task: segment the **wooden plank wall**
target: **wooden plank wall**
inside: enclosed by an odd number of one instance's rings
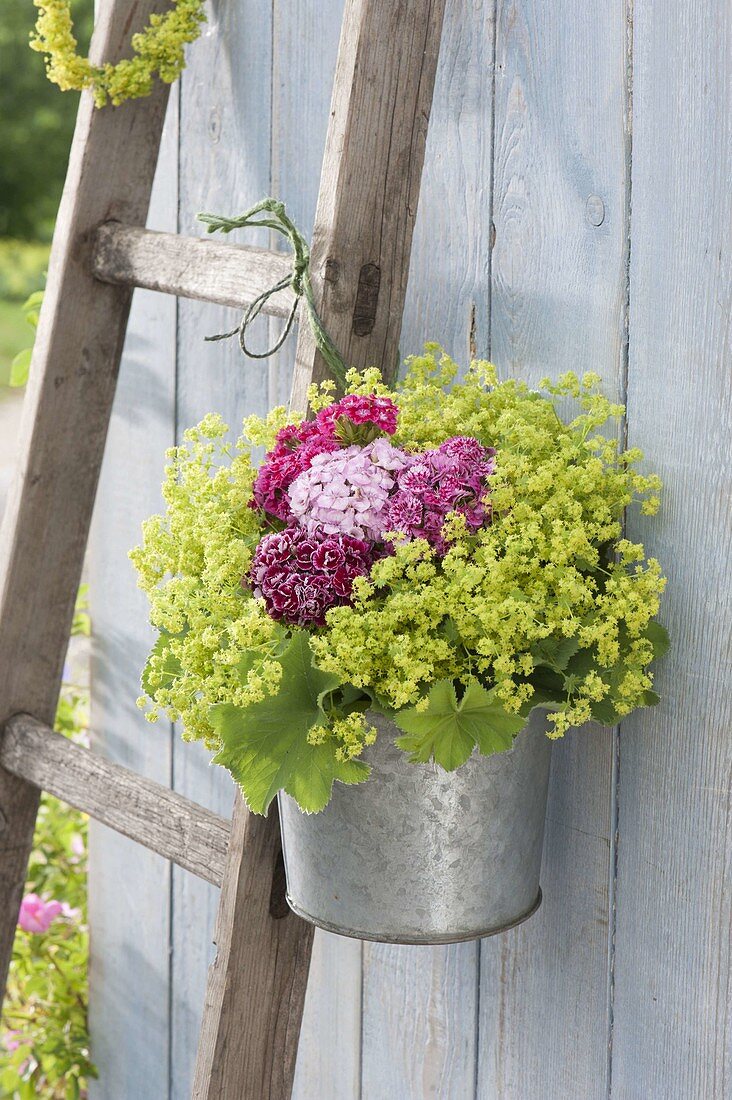
[[[365,945],[317,933],[295,1088],[298,1100],[722,1100],[732,1092],[730,1033],[730,624],[729,575],[730,423],[730,15],[711,0],[648,0],[633,13],[632,0],[456,0],[448,6],[414,247],[402,342],[404,354],[435,338],[463,362],[473,353],[492,356],[502,372],[532,380],[567,368],[600,370],[609,392],[629,401],[628,434],[668,481],[665,512],[651,525],[648,545],[664,559],[672,582],[665,610],[677,643],[660,679],[668,701],[657,711],[624,724],[619,735],[588,727],[555,748],[543,877],[545,906],[525,927],[479,943],[432,949]],[[95,624],[94,725],[103,750],[225,814],[231,806],[231,784],[163,726],[149,727],[134,708],[137,675],[148,637],[126,556],[143,516],[157,507],[163,449],[204,412],[215,408],[231,421],[287,399],[293,348],[267,367],[242,360],[233,344],[205,345],[201,336],[231,326],[232,311],[138,293],[95,526],[91,576]],[[169,120],[151,225],[193,234],[198,209],[238,212],[267,192],[281,197],[304,230],[312,228],[343,0],[216,0],[202,39],[194,48]],[[217,891],[97,828],[92,854],[93,1028],[101,1076],[92,1100],[184,1100],[188,1096]]]

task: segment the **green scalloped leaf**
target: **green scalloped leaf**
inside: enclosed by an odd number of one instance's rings
[[[645,630],[644,635],[651,643],[653,647],[653,659],[655,660],[665,655],[669,648],[670,644],[670,637],[665,627],[655,620],[651,620]]]
[[[330,799],[333,782],[358,783],[368,778],[370,768],[361,761],[337,761],[334,743],[310,744],[307,735],[314,725],[326,726],[327,721],[322,705],[324,697],[340,685],[339,677],[314,668],[307,633],[298,630],[279,659],[283,667],[282,689],[277,695],[243,708],[224,703],[210,708],[209,718],[223,745],[212,761],[227,768],[242,790],[248,805],[253,812],[264,815],[279,790],[284,790],[293,797],[305,812],[321,811]]]
[[[398,738],[395,743],[408,754],[412,763],[423,763],[433,760],[448,771],[454,770],[467,760],[477,745],[481,754],[488,755],[510,749],[515,736],[526,724],[525,718],[508,712],[495,699],[495,690],[488,691],[474,680],[468,684],[462,698],[458,700],[453,682],[449,680],[442,680],[433,685],[429,693],[427,709],[408,708],[395,713],[394,722],[407,734]]]

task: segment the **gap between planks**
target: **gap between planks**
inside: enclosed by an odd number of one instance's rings
[[[7,722],[0,746],[0,763],[8,772],[49,793],[214,885],[222,884],[231,829],[229,821],[159,784],[108,760],[55,732],[48,726],[27,715],[17,715]]]

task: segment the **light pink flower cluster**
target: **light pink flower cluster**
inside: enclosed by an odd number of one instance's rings
[[[317,455],[291,485],[288,493],[292,515],[311,533],[322,531],[329,534],[342,533],[362,540],[379,541],[386,529],[384,525],[388,510],[389,499],[396,485],[396,473],[408,466],[409,458],[382,437],[364,447],[353,445],[339,451]]]
[[[486,503],[487,481],[494,469],[494,452],[470,437],[453,437],[434,450],[411,455],[393,446],[386,437],[396,432],[398,409],[391,399],[374,395],[349,395],[320,411],[314,420],[281,429],[258,474],[253,490],[254,502],[271,520],[287,524],[283,531],[265,536],[257,547],[247,583],[264,602],[271,617],[300,626],[323,625],[329,608],[349,602],[355,577],[368,575],[374,561],[392,549],[383,536],[394,530],[405,539],[424,538],[442,555],[449,549],[442,535],[445,517],[454,510],[464,515],[469,530],[476,530],[490,519],[490,506]]]
[[[294,480],[307,469],[317,455],[333,452],[342,448],[344,430],[347,424],[351,425],[351,434],[357,437],[360,429],[366,429],[371,439],[376,435],[391,434],[396,430],[398,411],[396,406],[390,399],[373,395],[349,395],[320,411],[314,421],[305,421],[298,425],[288,425],[277,434],[274,448],[266,455],[253,486],[254,503],[269,515],[285,522],[291,519],[290,503],[287,492]]]

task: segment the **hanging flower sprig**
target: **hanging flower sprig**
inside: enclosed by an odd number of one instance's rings
[[[155,76],[167,83],[173,83],[180,75],[185,65],[184,46],[199,37],[201,24],[205,19],[202,0],[174,0],[172,9],[162,14],[152,14],[146,30],[132,36],[131,43],[134,57],[111,64],[96,65],[78,53],[69,0],[33,0],[39,12],[34,35],[31,39],[31,48],[46,55],[47,77],[65,91],[91,89],[98,108],[110,102],[116,106],[127,100],[146,96],[151,93]]]
[[[290,243],[293,248],[291,273],[260,294],[247,308],[237,329],[205,339],[219,340],[238,335],[242,352],[250,358],[263,359],[276,353],[283,345],[292,327],[301,298],[304,300],[307,318],[317,347],[337,384],[343,389],[346,385],[347,366],[324,328],[316,309],[309,270],[310,254],[308,242],[287,215],[284,203],[273,198],[264,198],[239,217],[232,218],[212,213],[198,213],[198,220],[205,224],[209,233],[218,231],[226,233],[243,228],[267,228],[276,232]],[[250,325],[260,314],[269,298],[288,287],[293,291],[294,301],[280,337],[266,352],[254,353],[247,344],[247,332]]]

